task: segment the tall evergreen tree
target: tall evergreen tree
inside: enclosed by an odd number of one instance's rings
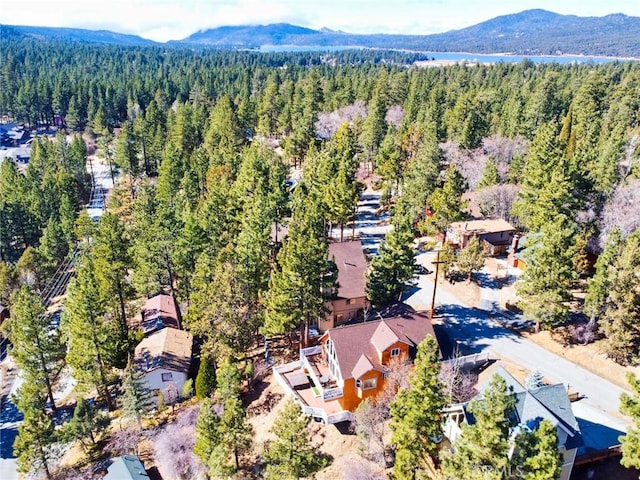
[[[58,331],[52,327],[50,318],[46,315],[44,306],[41,300],[29,285],[23,284],[10,298],[11,316],[2,327],[7,329],[13,347],[12,356],[22,372],[23,377],[27,383],[34,382],[44,386],[47,396],[52,408],[56,408],[53,393],[53,384],[59,371],[64,354],[64,348]]]
[[[409,377],[409,388],[400,390],[391,404],[392,432],[391,442],[396,446],[396,456],[394,468],[395,479],[412,479],[424,477],[418,472],[427,472],[427,475],[435,473],[433,459],[438,450],[437,440],[442,435],[441,426],[441,411],[444,406],[444,397],[443,386],[438,378],[440,367],[438,346],[434,338],[429,336],[418,345],[414,368]]]
[[[508,389],[505,381],[499,375],[493,375],[487,388],[482,392],[482,396],[472,400],[468,407],[474,418],[474,424],[464,424],[460,437],[455,441],[455,449],[450,454],[442,456],[442,474],[457,478],[463,478],[471,480],[486,478],[501,480],[503,473],[508,471],[509,461],[509,444],[508,440],[513,426],[512,417],[512,412],[515,406],[515,397]]]
[[[406,283],[413,278],[415,265],[415,252],[411,246],[412,236],[411,232],[407,227],[393,228],[386,234],[378,253],[371,262],[371,268],[367,274],[367,284],[366,289],[368,298],[376,308],[398,301]]]
[[[53,478],[52,471],[50,467],[53,457],[51,448],[57,440],[54,424],[50,416],[45,413],[46,396],[37,384],[27,382],[21,386],[14,400],[19,410],[24,414],[24,419],[18,426],[18,434],[13,445],[13,451],[17,458],[18,471],[26,474],[43,472],[48,480]]]
[[[640,232],[635,232],[625,240],[619,255],[608,272],[609,276],[608,282],[609,286],[605,308],[600,321],[600,327],[607,337],[606,346],[607,354],[616,361],[623,364],[636,362],[640,345]]]
[[[457,169],[452,164],[446,171],[445,176],[445,180],[442,186],[435,189],[429,198],[429,205],[433,216],[426,218],[426,225],[437,232],[444,233],[451,222],[462,220],[464,217],[464,210],[467,204],[462,199],[462,195],[466,190],[466,183],[464,179]]]
[[[536,242],[527,246],[527,267],[516,287],[525,316],[536,323],[537,329],[541,326],[548,328],[565,320],[569,310],[567,302],[571,297],[570,290],[572,283],[576,278],[573,262],[575,237],[576,233],[574,223],[562,214],[544,226],[540,233],[529,236]]]
[[[275,421],[271,430],[276,436],[276,440],[269,444],[264,454],[265,461],[267,465],[265,478],[270,480],[279,479],[292,479],[306,477],[325,466],[326,462],[317,455],[317,448],[310,443],[308,426],[311,418],[302,413],[299,406],[290,399]]]
[[[619,437],[622,447],[622,456],[621,463],[624,467],[631,468],[640,468],[640,380],[632,373],[628,373],[626,378],[631,388],[631,394],[623,393],[620,398],[620,412],[625,415],[631,418],[633,422],[632,426],[628,427],[625,435]]]
[[[112,379],[112,368],[116,363],[120,363],[122,356],[126,358],[127,346],[118,334],[119,327],[107,318],[107,302],[99,287],[94,268],[93,260],[90,253],[86,253],[77,266],[77,276],[70,282],[62,322],[62,327],[68,340],[67,361],[72,368],[73,374],[83,388],[95,388],[107,403],[109,409],[113,409],[114,405],[108,387]]]
[[[153,402],[149,388],[143,374],[137,371],[134,366],[130,364],[125,370],[122,383],[123,394],[121,400],[123,413],[124,417],[135,418],[141,431],[142,429],[142,418],[152,410]]]
[[[314,192],[305,193],[306,186],[301,185],[295,190],[293,215],[289,227],[289,237],[285,240],[277,258],[279,268],[272,273],[269,283],[269,289],[265,297],[266,315],[264,329],[267,335],[286,333],[297,327],[301,327],[304,338],[308,328],[322,316],[324,311],[323,287],[332,285],[335,279],[328,277],[328,249],[323,237],[322,219],[317,196]]]

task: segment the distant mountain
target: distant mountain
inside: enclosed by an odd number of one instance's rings
[[[30,38],[44,41],[59,40],[83,43],[113,44],[127,46],[147,46],[158,45],[158,43],[135,35],[123,34],[105,30],[91,30],[71,28],[45,27],[23,26],[14,26],[0,25],[0,38]]]
[[[617,14],[600,17],[581,17],[570,15],[562,15],[538,9],[498,17],[464,29],[429,35],[374,34],[370,35],[359,35],[325,29],[315,30],[286,24],[228,27],[222,27],[198,32],[176,43],[186,45],[225,48],[258,48],[265,45],[323,47],[348,46],[370,48],[385,48],[448,52],[533,54],[544,55],[569,54],[585,55],[626,56],[640,57],[640,18]]]
[[[525,55],[549,55],[566,54],[611,56],[640,58],[640,18],[617,14],[600,17],[580,17],[572,15],[562,15],[539,9],[534,9],[515,14],[500,16],[473,26],[440,34],[424,35],[381,34],[363,35],[325,29],[317,30],[283,23],[279,24],[246,26],[226,26],[197,32],[182,40],[171,41],[164,45],[175,46],[229,49],[256,49],[264,46],[335,47],[343,46],[369,48],[414,50],[440,52],[509,53]],[[15,26],[1,26],[0,38],[34,38],[44,40],[66,40],[78,42],[142,46],[163,45],[134,35],[126,35],[103,30],[99,31],[65,28]]]

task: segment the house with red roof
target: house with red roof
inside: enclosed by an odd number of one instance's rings
[[[429,335],[436,339],[430,316],[403,305],[392,317],[328,329],[321,337],[319,346],[301,349],[300,360],[274,368],[274,376],[285,391],[300,404],[304,412],[326,423],[335,423],[353,419],[353,412],[364,399],[374,397],[384,388],[385,376],[395,358],[415,358],[418,344]]]
[[[368,266],[360,240],[355,240],[328,244],[329,260],[335,264],[337,271],[337,280],[330,298],[325,303],[327,310],[326,317],[319,322],[318,331],[324,332],[331,328],[362,317],[364,310],[369,307],[369,302],[366,297],[366,274]]]
[[[166,327],[181,329],[181,315],[179,307],[173,296],[169,294],[161,293],[147,299],[142,309],[139,326],[143,331],[145,336]]]

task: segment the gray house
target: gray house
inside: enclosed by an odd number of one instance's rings
[[[546,419],[555,427],[558,439],[558,447],[564,458],[560,480],[569,480],[578,449],[584,444],[578,423],[573,413],[571,404],[564,384],[545,385],[532,389],[528,389],[522,385],[509,373],[502,366],[498,366],[490,372],[501,376],[516,397],[516,402],[514,416],[517,422],[515,429],[535,429],[541,420]],[[462,433],[461,427],[464,423],[473,424],[474,420],[472,415],[467,411],[468,403],[452,405],[445,410],[444,427],[444,432],[449,441],[453,444]],[[487,386],[487,382],[480,386],[480,395]]]

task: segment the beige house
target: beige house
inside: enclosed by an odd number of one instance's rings
[[[583,445],[583,440],[577,420],[573,413],[571,404],[564,384],[545,385],[532,389],[528,389],[522,385],[509,373],[501,366],[496,366],[490,373],[500,375],[504,380],[515,396],[516,402],[513,418],[516,424],[512,429],[512,435],[517,435],[518,431],[535,429],[541,420],[546,419],[555,427],[558,439],[559,450],[563,457],[563,462],[560,480],[569,480],[579,447]],[[445,411],[444,424],[444,434],[453,445],[457,438],[462,435],[462,425],[466,423],[473,423],[473,417],[467,410],[468,403],[449,406]],[[488,383],[488,381],[479,388],[481,393]]]
[[[483,243],[488,254],[493,255],[505,254],[511,242],[515,228],[508,222],[502,219],[496,218],[489,218],[485,219],[471,220],[451,223],[447,230],[446,238],[452,244],[460,248],[464,248],[472,237],[478,237]]]
[[[319,322],[318,330],[322,332],[351,320],[355,320],[369,304],[366,298],[366,272],[368,267],[361,240],[355,240],[329,244],[329,260],[333,261],[337,268],[337,280],[332,297],[325,303],[328,311],[324,319]]]
[[[144,338],[135,349],[134,362],[136,369],[143,373],[150,389],[156,396],[161,391],[166,401],[180,395],[184,384],[188,377],[191,361],[193,337],[189,332],[169,327],[165,327]]]

